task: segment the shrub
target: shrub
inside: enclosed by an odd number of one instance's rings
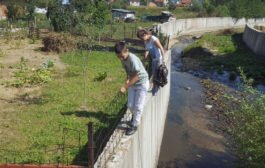
[[[44,37],[42,41],[44,46],[43,50],[46,51],[53,51],[58,53],[71,51],[71,50],[75,49],[76,45],[75,39],[71,36],[72,35],[67,34],[50,33],[45,37]]]
[[[194,11],[199,12],[203,11],[203,7],[202,3],[198,0],[192,0],[192,4],[191,9]]]
[[[79,22],[79,20],[75,12],[74,13],[74,8],[71,6],[66,6],[61,4],[59,0],[58,2],[49,7],[47,15],[50,19],[55,31],[57,32],[62,31],[71,31]]]
[[[175,10],[176,8],[176,4],[174,4],[174,3],[170,1],[168,5],[168,10]]]
[[[230,16],[230,12],[229,8],[225,5],[221,5],[217,7],[216,10],[218,16],[223,17],[229,17]]]
[[[240,108],[228,114],[233,121],[232,134],[238,146],[238,149],[240,153],[240,157],[243,161],[244,167],[254,168],[259,167],[264,167],[265,165],[264,159],[265,155],[265,144],[264,146],[265,138],[264,134],[265,128],[265,96],[256,92],[253,88],[247,87],[246,92],[248,98],[243,99],[240,104]]]
[[[35,70],[34,68],[30,69],[27,65],[27,60],[25,60],[22,56],[20,62],[16,67],[17,69],[14,73],[14,75],[15,79],[10,81],[6,81],[5,84],[7,86],[17,87],[21,87],[31,85],[36,85],[46,83],[51,81],[52,80],[51,75],[51,67],[54,65],[47,67],[43,66]],[[49,64],[51,64],[50,62]]]

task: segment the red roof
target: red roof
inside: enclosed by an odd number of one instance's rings
[[[191,2],[191,0],[182,0],[181,3],[184,4],[190,4]]]

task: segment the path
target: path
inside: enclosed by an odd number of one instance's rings
[[[169,105],[167,118],[161,150],[158,168],[227,168],[232,167],[231,163],[234,159],[232,154],[226,149],[226,141],[223,136],[212,131],[207,127],[213,121],[209,112],[204,108],[203,99],[203,89],[200,83],[199,79],[187,73],[176,71],[175,65],[172,65],[171,82],[171,92]],[[181,50],[190,42],[185,40],[172,47],[172,58],[173,62],[179,57]]]

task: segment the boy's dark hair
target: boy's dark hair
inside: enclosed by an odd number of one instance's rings
[[[124,41],[119,41],[121,42],[116,43],[114,47],[115,53],[119,54],[123,52],[122,51],[126,50],[127,48],[126,42]]]

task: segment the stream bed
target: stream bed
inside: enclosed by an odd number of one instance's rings
[[[171,80],[170,99],[162,144],[159,159],[158,168],[233,168],[236,158],[230,150],[227,141],[223,136],[208,128],[208,127],[213,121],[209,113],[204,107],[203,101],[204,95],[203,88],[200,83],[200,74],[198,75],[193,72],[181,72],[181,60],[180,58],[182,51],[185,47],[193,42],[192,38],[185,38],[180,40],[177,44],[172,47],[172,65]]]

